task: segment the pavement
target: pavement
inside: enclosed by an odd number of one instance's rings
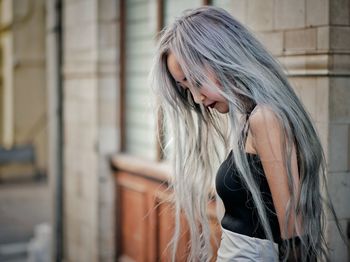
[[[44,223],[50,223],[51,219],[51,197],[48,184],[46,180],[34,181],[36,180],[25,180],[0,184],[0,262],[18,262],[27,261],[27,250],[29,242],[34,236],[34,229],[36,225]]]

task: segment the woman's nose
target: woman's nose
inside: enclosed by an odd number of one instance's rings
[[[206,97],[205,96],[201,94],[198,94],[194,96],[194,99],[195,103],[199,104],[202,103],[204,102],[202,101],[204,101]]]

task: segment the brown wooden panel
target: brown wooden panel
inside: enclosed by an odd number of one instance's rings
[[[157,251],[157,221],[156,214],[155,193],[163,191],[159,188],[165,188],[160,181],[155,181],[153,177],[146,177],[124,172],[118,172],[117,179],[117,192],[119,192],[119,199],[117,199],[117,208],[119,215],[117,219],[117,238],[118,248],[117,246],[119,261],[120,259],[128,261],[132,258],[135,261],[156,261]],[[145,232],[142,236],[142,251],[134,244],[129,241],[126,241],[126,237],[122,233],[124,230],[125,223],[127,223],[133,219],[133,224],[142,225],[143,232]],[[124,192],[126,187],[130,191],[128,192],[135,194],[142,192],[142,202],[139,198],[137,203],[142,203],[142,205],[135,205],[135,200],[133,203],[132,200],[128,203],[124,196],[124,200],[122,192]],[[142,258],[139,256],[137,260],[129,255],[128,247],[142,253]],[[138,208],[141,212],[135,215],[133,210]],[[126,213],[132,213],[133,218],[124,218],[127,217]],[[140,230],[137,225],[133,230],[136,231]]]
[[[157,261],[168,261],[171,256],[171,250],[172,246],[169,244],[172,238],[174,231],[175,227],[174,212],[174,207],[171,202],[161,198],[158,198],[157,201],[158,202],[157,206],[157,215],[158,221],[157,225],[158,247]],[[190,237],[188,229],[184,215],[182,213],[181,220],[181,224],[180,239],[176,255],[177,261],[186,261],[187,256],[188,252],[188,245]]]
[[[117,219],[117,227],[118,261],[169,261],[171,252],[169,242],[172,238],[174,228],[174,207],[170,199],[170,192],[166,191],[166,187],[160,180],[155,180],[153,176],[140,175],[124,172],[116,172],[117,199],[117,212],[119,215]],[[186,261],[188,254],[189,237],[190,239],[187,223],[183,214],[181,217],[181,236],[176,257],[176,261]],[[220,225],[217,220],[215,212],[215,203],[213,200],[209,205],[209,210],[208,214],[210,218],[212,233],[212,243],[214,250],[214,254],[216,254],[221,235]],[[217,240],[216,245],[215,243],[215,237]],[[214,257],[212,261],[217,260]]]
[[[144,220],[146,213],[145,205],[146,203],[146,190],[139,191],[140,187],[134,187],[136,186],[129,187],[124,184],[119,188],[120,208],[121,211],[120,216],[120,231],[122,240],[121,245],[121,251],[123,255],[135,260],[136,261],[145,261],[146,255],[146,248],[144,244],[146,236],[146,230],[147,226]]]

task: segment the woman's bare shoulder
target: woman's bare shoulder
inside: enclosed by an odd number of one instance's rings
[[[260,104],[255,106],[255,107],[251,113],[249,118],[250,126],[253,129],[258,130],[263,127],[268,127],[270,128],[279,126],[279,120],[276,113],[274,112],[272,108],[267,105],[262,105]]]

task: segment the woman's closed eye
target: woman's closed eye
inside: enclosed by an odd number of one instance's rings
[[[196,88],[200,88],[202,85],[200,81],[198,80],[194,80],[194,85],[192,85]]]
[[[185,99],[187,99],[187,95],[188,97],[187,93],[189,90],[189,89],[181,84],[182,83],[176,82],[176,84],[177,90],[181,97]]]
[[[195,80],[194,82],[194,86],[197,88],[200,88],[202,85],[200,81],[199,80]],[[183,86],[180,82],[176,82],[178,86],[183,87],[181,88],[187,89],[187,87]],[[183,78],[183,82],[187,82],[187,78],[185,78],[187,77]]]

